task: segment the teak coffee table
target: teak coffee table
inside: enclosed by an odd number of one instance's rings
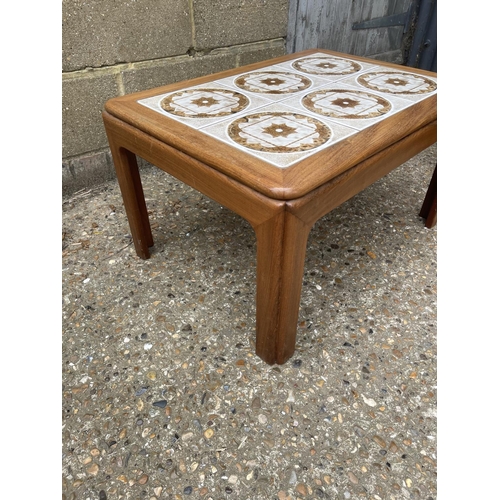
[[[136,156],[141,157],[246,219],[255,230],[257,245],[256,354],[269,364],[283,364],[294,352],[307,240],[311,228],[317,220],[435,142],[437,138],[437,79],[435,73],[320,49],[314,49],[261,62],[212,75],[111,99],[106,103],[103,118],[136,252],[146,260],[153,242]],[[435,188],[430,188],[420,215],[435,220]]]

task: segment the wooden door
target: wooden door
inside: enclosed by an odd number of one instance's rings
[[[287,42],[287,53],[313,48],[321,48],[398,63],[436,71],[436,0],[290,0]]]

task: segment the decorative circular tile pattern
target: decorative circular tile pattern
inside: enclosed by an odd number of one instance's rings
[[[291,65],[296,69],[302,72],[317,75],[345,75],[355,73],[361,70],[361,66],[357,62],[331,56],[325,57],[306,57],[297,60]]]
[[[436,90],[437,84],[430,79],[420,75],[394,71],[377,71],[362,74],[357,79],[360,84],[370,89],[391,94],[408,94],[406,95],[428,93]]]
[[[391,103],[382,97],[366,92],[344,89],[325,89],[312,92],[302,98],[302,103],[309,111],[331,117],[347,119],[364,119],[378,117],[387,113],[391,108]]]
[[[163,110],[174,115],[189,118],[201,118],[227,116],[238,112],[244,109],[248,106],[249,102],[248,98],[241,93],[229,90],[219,89],[191,89],[174,93],[164,98],[160,104]]]
[[[250,92],[273,94],[285,94],[297,92],[307,89],[312,85],[312,81],[301,75],[287,72],[267,71],[265,72],[258,72],[245,74],[238,77],[234,83],[240,88]]]
[[[332,131],[327,125],[318,120],[311,117],[291,112],[264,112],[245,116],[234,121],[228,126],[228,135],[236,143],[247,148],[258,151],[277,153],[290,153],[301,152],[316,148],[327,142],[332,137]]]

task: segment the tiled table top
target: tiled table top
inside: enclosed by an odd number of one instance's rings
[[[364,160],[419,132],[437,121],[437,73],[320,49],[313,49],[198,78],[109,99],[104,110],[122,122],[130,133],[141,135],[141,144],[156,141],[272,199],[285,200],[297,199],[332,180]]]
[[[277,64],[165,93],[137,100],[138,103],[158,113],[188,126],[281,169],[285,169],[310,156],[437,93],[437,79],[414,72],[409,68],[400,69],[318,52]]]

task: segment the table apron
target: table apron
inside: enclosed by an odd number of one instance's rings
[[[302,197],[286,202],[286,208],[307,225],[312,226],[316,221],[347,200],[360,192],[437,141],[437,121],[434,121],[372,156],[364,160],[348,170]]]
[[[272,199],[233,179],[218,171],[135,128],[104,111],[103,118],[109,142],[135,154],[241,216],[255,228],[284,209],[285,201]]]
[[[277,200],[264,195],[126,123],[104,111],[103,118],[109,140],[118,146],[137,155],[241,216],[255,228],[284,209],[292,213],[310,227],[320,218],[437,141],[437,121],[432,122],[358,164],[302,197],[291,200]]]

